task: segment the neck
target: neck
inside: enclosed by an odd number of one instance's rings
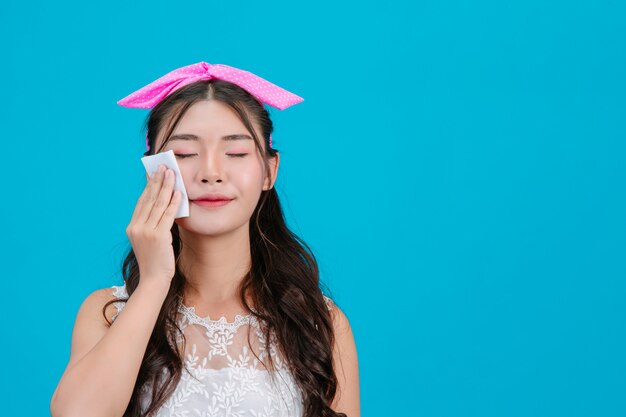
[[[226,235],[210,236],[198,234],[179,228],[179,232],[182,243],[182,249],[178,263],[187,279],[184,297],[189,304],[219,305],[240,304],[238,287],[251,266],[251,259],[248,223]]]

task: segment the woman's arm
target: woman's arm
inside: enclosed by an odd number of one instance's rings
[[[73,331],[70,360],[51,400],[50,409],[52,417],[111,417],[122,416],[128,406],[146,348],[168,289],[165,285],[139,285],[111,326],[108,326],[102,315],[102,308],[107,300],[113,299],[112,290],[108,288],[95,291],[86,298],[79,309]]]
[[[353,334],[348,320],[344,313],[334,304],[331,313],[335,335],[335,344],[333,348],[333,357],[334,367],[338,381],[338,387],[337,394],[334,399],[331,408],[337,412],[345,413],[349,417],[360,417],[360,394],[358,364],[356,347]]]

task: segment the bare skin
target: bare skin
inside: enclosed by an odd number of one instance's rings
[[[172,150],[177,154],[190,154],[189,158],[179,158],[178,162],[189,197],[193,199],[207,193],[218,192],[234,198],[228,205],[217,208],[206,208],[190,203],[190,217],[174,219],[181,197],[173,192],[174,177],[163,171],[148,180],[148,184],[137,205],[127,232],[137,258],[140,272],[140,283],[113,324],[109,326],[101,314],[102,306],[114,297],[111,288],[99,289],[90,294],[81,305],[73,330],[70,360],[51,400],[50,410],[53,417],[73,417],[122,415],[129,402],[146,347],[173,276],[174,266],[170,229],[174,221],[178,224],[183,247],[179,263],[190,282],[184,293],[184,304],[195,307],[199,315],[214,318],[225,317],[229,322],[244,311],[236,289],[250,265],[249,221],[262,191],[273,187],[279,166],[279,155],[269,160],[270,172],[264,172],[263,162],[252,140],[222,140],[222,136],[249,133],[234,113],[223,103],[211,101],[195,103],[181,120],[173,134],[193,134],[198,140],[173,140],[162,151]],[[335,305],[332,314],[336,337],[334,364],[339,381],[338,394],[331,406],[351,417],[359,417],[359,385],[356,349],[348,319]],[[110,321],[116,308],[110,305],[107,315]],[[158,138],[157,149],[164,138]],[[232,156],[246,153],[244,157]]]
[[[262,158],[259,154],[252,139],[224,141],[223,136],[237,134],[250,136],[246,128],[232,110],[222,103],[215,101],[195,103],[180,121],[172,135],[189,134],[197,136],[198,140],[170,140],[162,151],[173,150],[175,154],[191,155],[185,158],[176,156],[190,200],[207,193],[218,192],[234,199],[228,205],[216,208],[204,208],[190,201],[190,216],[174,220],[179,227],[183,248],[179,262],[188,279],[188,285],[183,298],[186,305],[193,305],[199,315],[214,318],[225,317],[229,321],[235,320],[233,315],[243,313],[244,309],[240,302],[237,287],[251,264],[249,232],[249,222],[263,190],[269,190],[275,182],[279,164],[279,155],[270,159],[270,172],[265,175]],[[159,137],[157,149],[165,139]],[[232,155],[247,154],[243,156]]]

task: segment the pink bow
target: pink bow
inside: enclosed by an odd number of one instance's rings
[[[229,66],[220,64],[209,64],[204,61],[194,64],[182,67],[172,71],[118,101],[118,105],[130,108],[142,108],[147,109],[152,108],[164,98],[181,87],[200,80],[208,80],[214,78],[228,81],[241,87],[257,98],[261,102],[282,110],[304,101],[304,99],[252,73]]]
[[[303,101],[302,98],[267,81],[249,72],[225,65],[219,64],[209,64],[204,61],[194,64],[182,67],[172,71],[120,100],[117,104],[125,107],[140,108],[152,108],[165,97],[174,91],[188,84],[201,80],[207,80],[215,78],[231,82],[245,89],[259,100],[281,110]]]

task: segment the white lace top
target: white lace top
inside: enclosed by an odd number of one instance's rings
[[[174,392],[157,412],[155,417],[248,417],[301,417],[303,412],[302,396],[283,358],[279,356],[274,333],[271,338],[271,354],[276,370],[268,372],[261,361],[266,363],[265,339],[260,325],[253,315],[236,315],[234,322],[227,322],[225,317],[215,320],[197,315],[193,306],[180,305],[178,324],[186,338],[184,367],[181,379]],[[146,385],[141,400],[142,406],[145,411],[150,402],[152,388]],[[123,286],[112,286],[114,296],[120,298],[128,298],[127,289]],[[113,321],[122,310],[125,302],[116,302],[117,313],[113,317]],[[324,295],[329,310],[333,309],[331,299]],[[177,343],[182,347],[182,337],[177,335]],[[248,331],[250,339],[248,344]]]

